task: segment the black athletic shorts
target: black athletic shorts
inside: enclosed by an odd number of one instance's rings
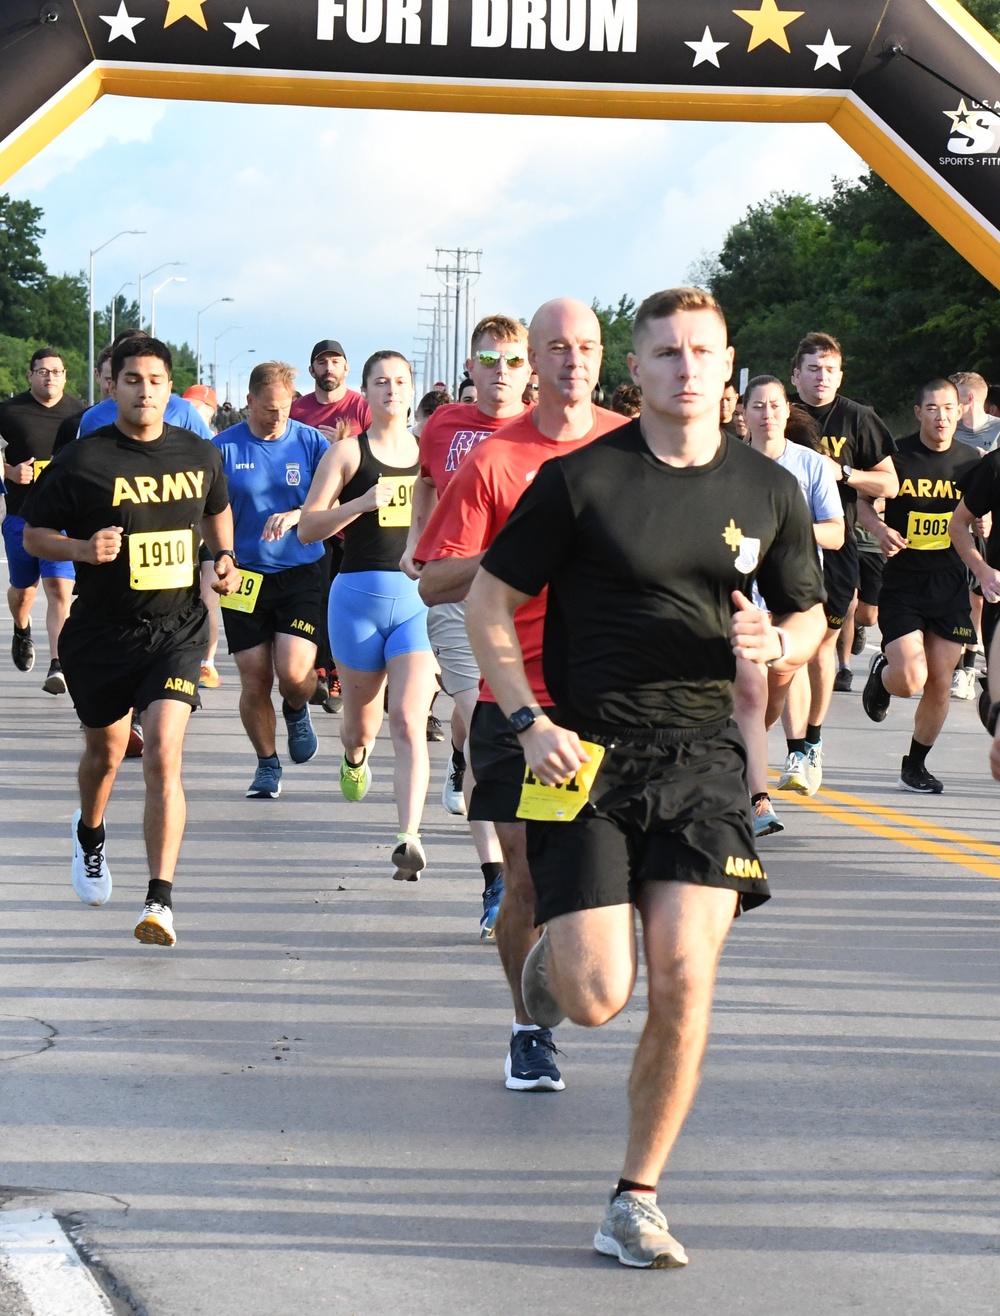
[[[866,552],[859,552],[858,556],[859,566],[859,601],[871,607],[878,607],[884,567],[886,559],[882,554]]]
[[[525,762],[521,744],[498,705],[480,700],[475,707],[469,733],[470,749],[470,764],[475,781],[468,814],[470,821],[518,822],[516,815],[525,774]],[[544,712],[552,715],[551,707]]]
[[[827,599],[824,605],[828,629],[839,630],[843,624],[858,585],[859,566],[857,549],[852,536],[840,550],[823,550],[823,575]]]
[[[316,644],[322,606],[322,577],[319,563],[312,563],[264,575],[253,613],[243,613],[223,606],[221,612],[230,654],[237,653],[270,642],[277,633],[301,637]]]
[[[736,725],[728,723],[697,729],[625,732],[614,735],[580,733],[582,738],[608,747],[587,804],[575,821],[559,823],[527,822],[527,853],[536,896],[536,926],[564,913],[634,902],[639,886],[647,880],[674,880],[739,892],[738,911],[753,908],[770,898],[767,878],[756,851],[746,778],[746,749]]]
[[[206,651],[209,631],[207,610],[199,598],[195,604],[171,616],[121,624],[74,607],[59,636],[59,654],[70,696],[82,724],[94,729],[112,726],[134,709],[140,713],[156,700],[171,699],[197,707],[200,665]]]
[[[879,598],[879,627],[882,634],[883,647],[905,635],[918,631],[934,633],[949,641],[964,645],[976,641],[964,568],[960,571],[931,571],[913,574],[913,581],[884,583]]]

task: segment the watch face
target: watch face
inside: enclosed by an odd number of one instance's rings
[[[535,715],[530,708],[524,707],[513,713],[509,719],[509,723],[517,735],[530,728],[535,722]]]

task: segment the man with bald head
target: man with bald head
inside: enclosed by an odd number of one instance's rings
[[[528,359],[539,381],[537,407],[499,429],[471,451],[443,493],[412,556],[421,567],[420,594],[431,606],[464,599],[484,554],[545,462],[575,450],[627,422],[626,418],[594,406],[591,394],[598,383],[603,352],[599,320],[589,306],[573,299],[557,299],[540,306],[529,326]],[[521,992],[521,974],[526,956],[541,934],[535,926],[535,898],[526,856],[524,823],[516,817],[526,767],[519,739],[486,685],[482,686],[470,728],[471,764],[476,783],[469,811],[470,820],[493,821],[503,851],[505,888],[494,936],[513,997],[514,1025],[505,1070],[507,1087],[516,1090],[560,1090],[565,1086],[554,1059],[556,1049],[549,1029],[539,1027],[526,1010]],[[543,708],[552,706],[540,671],[545,607],[544,594],[521,609],[515,619],[536,702]]]

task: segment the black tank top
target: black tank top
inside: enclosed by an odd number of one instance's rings
[[[405,550],[411,515],[413,486],[420,469],[419,460],[409,467],[400,468],[387,465],[376,458],[369,447],[368,431],[357,435],[362,457],[359,469],[342,490],[339,501],[343,505],[361,496],[383,478],[391,479],[395,487],[392,506],[362,514],[344,528],[344,555],[340,573],[352,573],[367,571],[398,571],[400,560]]]

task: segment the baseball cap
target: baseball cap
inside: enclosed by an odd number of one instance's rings
[[[209,386],[201,384],[195,384],[187,389],[183,394],[183,399],[192,402],[200,402],[206,404],[216,410],[218,409],[218,403],[215,391]]]
[[[340,356],[346,360],[346,354],[341,344],[337,341],[328,339],[317,342],[312,350],[310,358],[310,365],[321,354],[328,353]]]

